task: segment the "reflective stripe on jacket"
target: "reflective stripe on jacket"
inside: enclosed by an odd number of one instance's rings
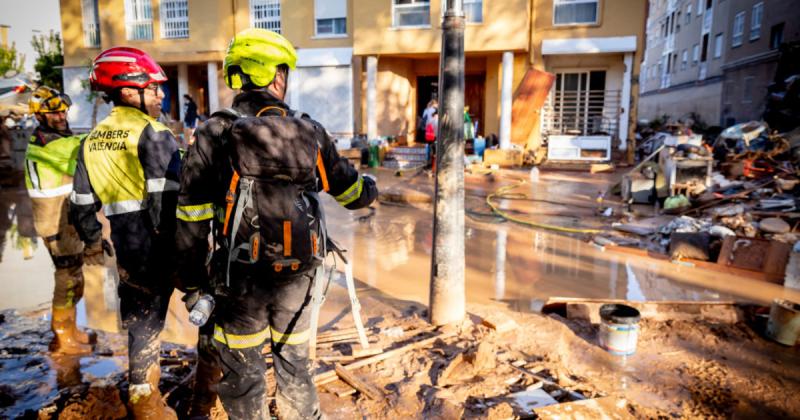
[[[62,137],[58,134],[45,132],[38,129],[31,138],[26,151],[24,172],[26,187],[31,198],[45,198],[56,197],[68,194],[72,191],[72,178],[76,166],[78,149],[83,136],[68,136]]]

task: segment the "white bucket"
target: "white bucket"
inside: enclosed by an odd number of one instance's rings
[[[600,345],[610,353],[616,355],[633,355],[636,351],[639,332],[639,326],[640,314],[638,310],[630,306],[618,304],[606,304],[601,306],[600,311],[601,322],[599,329],[598,337]]]
[[[775,299],[772,303],[766,333],[767,336],[779,343],[789,346],[794,346],[800,337],[800,304],[791,301],[779,299]]]

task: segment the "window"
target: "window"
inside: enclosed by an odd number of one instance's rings
[[[697,17],[700,18],[698,17],[702,16],[704,9],[704,0],[698,0],[697,3]]]
[[[733,81],[726,81],[725,84],[725,90],[723,96],[725,105],[731,105],[732,103],[731,99],[734,95],[735,85]]]
[[[743,44],[742,43],[744,28],[745,12],[740,12],[736,14],[733,25],[732,38],[732,47],[737,47]]]
[[[677,73],[678,69],[678,64],[677,66],[678,60],[678,55],[677,53],[672,55],[672,70],[673,74],[676,73]]]
[[[763,15],[763,10],[764,6],[763,2],[753,5],[751,17],[750,36],[750,41],[758,40],[760,37],[761,22]]]
[[[125,0],[125,12],[126,34],[127,40],[153,40],[152,13],[150,0]]]
[[[100,38],[99,17],[98,13],[97,0],[82,0],[82,17],[83,23],[84,43],[86,47],[95,48],[100,46]]]
[[[702,40],[701,58],[700,62],[706,62],[707,60],[708,54],[709,38],[709,34],[704,34]]]
[[[753,100],[753,93],[754,77],[748,76],[743,78],[743,90],[742,103],[751,103]]]
[[[280,33],[281,33],[281,17],[280,0],[250,0],[250,16],[251,24],[253,27],[265,29]]]
[[[619,119],[616,112],[620,107],[620,90],[606,90],[606,71],[588,71],[587,72],[557,73],[554,86],[548,99],[548,106],[544,113],[545,131],[559,133],[578,133],[582,135],[601,132],[616,134]]]
[[[189,38],[188,0],[162,0],[160,6],[161,28],[161,37],[169,39],[178,38]]]
[[[554,25],[593,24],[598,22],[598,0],[554,0]]]
[[[678,12],[676,18],[674,19],[675,23],[675,31],[676,33],[680,32],[681,13],[682,12]]]
[[[776,25],[772,26],[770,36],[770,49],[772,50],[779,49],[783,41],[783,36],[784,22]]]
[[[722,53],[723,45],[723,35],[724,34],[720,33],[716,35],[715,40],[714,58],[720,58]]]
[[[682,53],[681,70],[685,70],[687,68],[688,64],[688,52],[685,48]]]
[[[315,0],[316,35],[321,37],[343,35],[347,33],[346,23],[347,9],[347,4],[346,0]]]
[[[690,3],[687,4],[685,16],[685,24],[687,25],[691,23],[692,5],[691,1]]]
[[[483,23],[483,0],[463,0],[463,7],[465,15],[466,22],[475,23]],[[447,3],[444,1],[443,5]]]
[[[699,60],[699,44],[694,44],[692,51],[692,57],[693,65],[696,65]]]
[[[430,26],[430,3],[426,0],[393,0],[393,26],[398,27],[421,27]]]
[[[316,19],[316,32],[318,36],[335,35],[343,35],[347,33],[346,26],[346,18],[331,18],[327,19]]]

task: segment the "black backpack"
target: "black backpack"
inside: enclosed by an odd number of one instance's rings
[[[226,199],[227,203],[223,234],[228,254],[226,282],[229,283],[231,261],[253,265],[257,272],[276,277],[291,277],[305,273],[319,265],[325,256],[326,233],[323,210],[317,192],[318,182],[327,190],[327,181],[322,162],[318,127],[309,119],[298,113],[288,116],[282,108],[270,107],[283,115],[257,116],[246,116],[231,108],[216,112],[213,116],[219,116],[232,121],[223,136],[230,154],[234,173]]]

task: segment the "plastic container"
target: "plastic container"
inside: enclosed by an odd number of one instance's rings
[[[794,346],[800,337],[800,304],[791,301],[780,299],[775,299],[772,303],[766,331],[766,335],[773,340],[781,344],[789,346]]]
[[[372,168],[377,168],[380,164],[380,146],[377,144],[373,144],[371,143],[369,147],[369,155],[368,166]]]
[[[474,148],[474,153],[482,158],[484,154],[484,152],[486,148],[486,139],[482,137],[476,137],[473,142]]]
[[[612,354],[625,356],[635,354],[638,342],[640,313],[637,309],[626,305],[616,304],[605,304],[600,307],[600,313],[601,321],[598,335],[600,346]]]

